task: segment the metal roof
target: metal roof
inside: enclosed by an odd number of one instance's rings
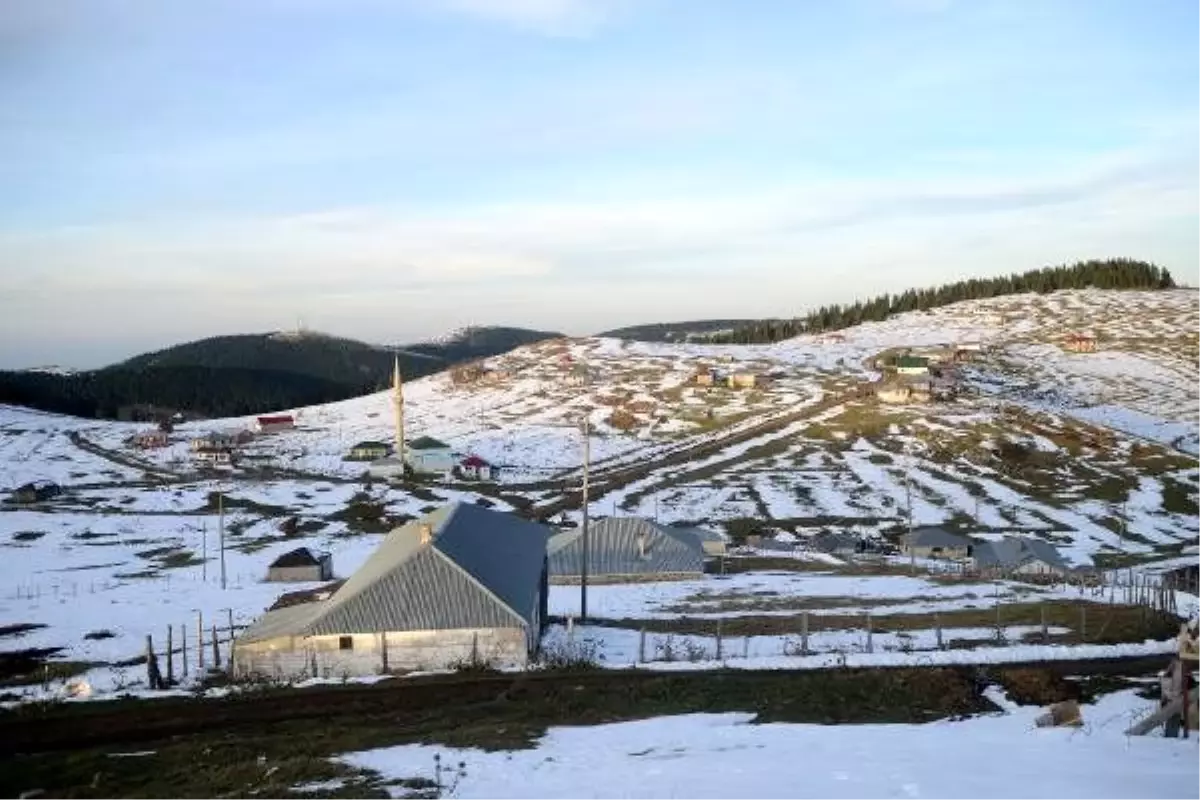
[[[1052,544],[1036,537],[1026,537],[1006,536],[1002,538],[978,543],[973,550],[977,566],[990,567],[1015,568],[1032,561],[1040,561],[1048,565],[1065,570],[1070,567]]]
[[[641,518],[621,517],[603,519],[589,525],[588,575],[645,575],[659,573],[702,573],[705,558],[700,539],[685,530],[669,528]],[[550,574],[557,576],[578,576],[582,569],[582,530],[574,529],[552,537],[549,549]],[[639,536],[645,536],[645,557],[639,553]]]
[[[408,443],[407,447],[411,450],[451,449],[449,445],[441,441],[428,436],[422,436]]]
[[[277,637],[485,627],[514,627],[532,623],[539,604],[548,528],[508,513],[489,510],[473,504],[458,503],[445,506],[390,532],[373,555],[327,600],[270,611],[242,636],[245,641]],[[424,528],[428,527],[430,541],[424,541]]]
[[[910,534],[904,534],[903,540],[905,544],[918,547],[965,547],[973,544],[973,540],[963,535],[952,532],[940,527],[915,528]]]
[[[269,566],[273,568],[276,567],[293,567],[314,566],[320,564],[320,559],[307,548],[301,547],[283,554],[273,561]]]

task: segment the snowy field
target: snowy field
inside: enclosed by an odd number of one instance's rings
[[[556,483],[523,493],[526,500],[550,503],[580,473],[582,416],[592,424],[591,455],[595,468],[644,465],[646,474],[613,491],[592,494],[591,516],[636,515],[715,527],[763,523],[803,539],[821,531],[892,534],[907,523],[952,525],[991,532],[1032,531],[1054,543],[1070,564],[1161,569],[1195,560],[1200,537],[1200,472],[1194,455],[1197,425],[1196,292],[1081,292],[972,301],[821,336],[807,335],[769,346],[666,345],[593,338],[540,342],[485,361],[496,378],[465,383],[443,373],[405,384],[409,437],[429,435],[502,466],[505,488],[445,481],[418,491],[363,484],[364,466],[342,458],[361,439],[390,439],[392,408],[388,392],[294,411],[298,429],[257,438],[246,450],[248,461],[276,470],[240,470],[222,477],[199,474],[190,462],[189,439],[205,431],[249,428],[252,417],[183,424],[165,449],[141,451],[128,442],[145,425],[78,419],[0,406],[0,492],[38,478],[62,484],[66,494],[31,509],[0,505],[0,619],[33,629],[0,636],[0,651],[58,647],[57,660],[108,662],[136,657],[148,635],[204,620],[248,624],[282,592],[307,587],[262,583],[268,562],[299,545],[332,552],[337,576],[350,575],[375,548],[389,525],[458,498],[510,510],[514,484],[550,480]],[[996,588],[937,584],[921,578],[745,574],[682,584],[593,588],[591,611],[602,619],[725,618],[795,614],[795,609],[738,610],[757,591],[779,597],[850,598],[811,614],[865,613],[874,601],[889,600],[888,613],[924,614],[978,607]],[[984,393],[939,405],[887,406],[854,397],[855,384],[875,376],[869,362],[880,353],[957,343],[981,344],[986,350],[967,376]],[[749,391],[695,386],[692,375],[709,368],[773,375],[770,382]],[[228,496],[226,590],[220,589],[212,490]],[[1058,346],[1063,335],[1076,329],[1094,332],[1102,345],[1096,354],[1067,354]],[[812,650],[860,648],[862,631],[813,636]],[[878,649],[926,649],[932,632],[918,629],[907,641],[880,635]],[[667,454],[700,442],[717,443],[716,451],[678,464],[661,461]],[[629,654],[628,632],[607,628],[603,645],[617,662]],[[567,586],[553,588],[552,613],[570,615],[577,598]],[[738,645],[765,658],[786,647],[782,636]],[[353,506],[375,507],[383,519],[372,527],[348,519]],[[722,439],[776,418],[786,422],[736,444]],[[300,526],[295,536],[284,536],[279,523],[294,515]],[[1006,591],[1051,599],[1048,591],[1007,587]],[[981,632],[966,625],[954,635],[970,641]],[[570,380],[580,364],[590,373],[586,383]],[[88,674],[107,686],[102,667]]]
[[[995,693],[990,696],[1004,711],[960,721],[941,721],[919,725],[824,725],[755,722],[753,713],[695,714],[602,725],[551,728],[532,750],[490,752],[419,745],[407,745],[344,755],[343,763],[375,771],[388,780],[430,777],[435,754],[448,764],[465,763],[465,775],[456,782],[454,796],[463,798],[752,797],[985,797],[1170,798],[1195,796],[1200,773],[1197,741],[1123,736],[1124,730],[1153,706],[1126,689],[1082,708],[1083,728],[1037,729],[1033,724],[1041,708],[1016,706]]]

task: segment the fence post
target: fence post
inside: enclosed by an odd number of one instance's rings
[[[802,613],[801,622],[801,655],[805,656],[809,655],[808,639],[809,637],[809,625],[808,612],[806,611]]]
[[[181,657],[181,665],[182,677],[185,678],[188,676],[188,664],[187,641],[186,633],[187,625],[180,625]]]
[[[213,623],[212,628],[213,661],[213,668],[219,670],[221,665],[217,624]]]
[[[743,659],[748,659],[749,643],[750,637],[746,635],[743,639]]]
[[[1043,644],[1048,643],[1048,636],[1049,638],[1045,606],[1043,604],[1040,608],[1041,622],[1041,631]]]
[[[159,672],[157,661],[153,649],[152,636],[147,633],[146,640],[146,653],[147,675],[147,681],[149,688],[153,690],[161,688],[161,676]]]
[[[645,663],[646,630],[644,627],[640,629],[639,636],[638,663]]]
[[[381,633],[381,648],[382,670],[383,674],[387,674],[390,670],[389,665],[389,658],[388,649],[387,632],[385,631]]]
[[[716,660],[721,662],[723,652],[722,629],[722,620],[719,616],[717,619],[716,632]]]
[[[471,664],[474,665],[478,663],[478,632],[473,632],[471,655]]]
[[[866,612],[866,651],[868,654],[873,653],[873,636],[871,622],[871,616],[870,612]]]
[[[940,614],[935,614],[936,641],[938,650],[944,650],[944,645],[943,630],[940,621]]]
[[[172,686],[175,682],[174,678],[173,655],[173,626],[169,625],[168,627],[166,643],[166,667],[167,669],[166,682],[168,686]]]
[[[203,621],[202,612],[197,612],[197,665],[198,675],[203,678],[205,671],[205,664],[203,640]]]

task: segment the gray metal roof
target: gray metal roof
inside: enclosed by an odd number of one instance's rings
[[[628,517],[605,518],[589,525],[588,575],[644,575],[660,573],[702,573],[705,557],[700,540],[690,532],[659,525],[647,519]],[[558,576],[577,576],[581,574],[583,549],[581,529],[573,529],[559,534],[552,538],[549,548],[550,575]],[[645,535],[645,557],[640,556],[638,542]]]
[[[540,589],[549,529],[505,512],[489,510],[473,504],[458,503],[445,506],[390,532],[373,555],[327,600],[268,612],[241,636],[247,641],[277,637],[485,627],[513,627],[531,623],[540,602]],[[422,542],[424,527],[429,527],[430,543]]]
[[[955,533],[939,527],[926,527],[913,530],[911,534],[905,534],[903,541],[907,544],[918,547],[965,547],[974,544],[971,539],[963,535]]]
[[[978,566],[985,567],[1015,568],[1031,561],[1040,561],[1054,567],[1066,570],[1069,566],[1058,551],[1052,544],[1036,537],[1006,536],[1000,539],[981,542],[975,545],[973,555]]]
[[[667,526],[669,531],[684,532],[692,535],[703,542],[727,542],[726,537],[721,533],[697,527],[687,526]]]

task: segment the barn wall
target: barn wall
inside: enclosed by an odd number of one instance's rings
[[[537,645],[523,627],[517,628],[390,632],[386,634],[352,634],[353,648],[347,651],[340,648],[340,636],[287,637],[236,645],[234,655],[235,674],[240,677],[255,674],[281,679],[312,677],[314,660],[318,677],[365,676],[381,674],[384,670],[383,639],[387,640],[387,669],[392,672],[401,671],[443,669],[470,662],[473,655],[498,667],[523,666],[527,664],[530,647]]]
[[[269,567],[267,576],[267,580],[271,582],[293,582],[320,581],[326,579],[320,565],[310,565],[308,566],[284,567]]]
[[[588,579],[589,585],[597,585],[627,583],[640,583],[677,580],[689,580],[700,579],[704,577],[703,571],[695,572],[664,572],[642,573],[606,574],[589,574]],[[579,585],[582,577],[578,574],[571,575],[550,575],[549,580],[550,585]]]

